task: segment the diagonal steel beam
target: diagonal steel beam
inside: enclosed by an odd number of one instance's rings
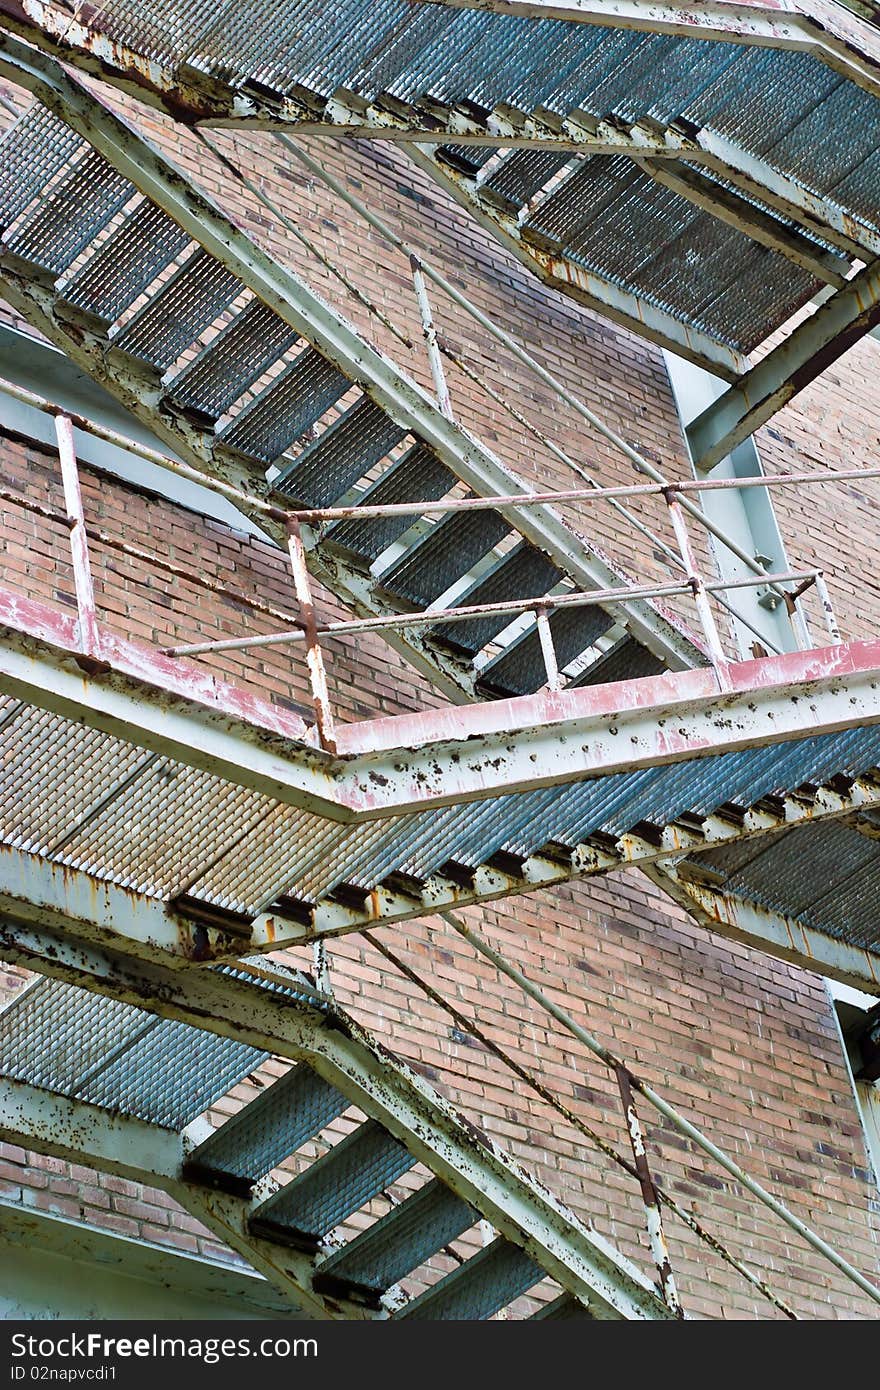
[[[722,460],[822,372],[880,322],[880,259],[872,261],[733,385],[688,426],[687,435],[696,467],[706,471]]]
[[[880,955],[867,948],[846,942],[781,913],[766,908],[744,897],[701,881],[687,860],[659,862],[645,867],[644,872],[702,926],[721,936],[870,994],[880,995]]]

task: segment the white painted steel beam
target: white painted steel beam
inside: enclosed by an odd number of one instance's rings
[[[73,1163],[85,1162],[103,1172],[132,1181],[144,1181],[148,1172],[153,1185],[163,1187],[178,1180],[184,1157],[181,1138],[178,1134],[131,1116],[125,1116],[4,1076],[0,1076],[0,1136],[4,1142],[17,1145]]]
[[[205,927],[184,916],[159,899],[126,890],[90,874],[4,844],[0,846],[0,914],[69,932],[72,936],[95,942],[124,940],[132,956],[182,965],[195,960],[225,955],[239,956],[249,946],[247,929],[238,934]]]
[[[880,955],[865,948],[848,943],[788,916],[766,908],[741,896],[700,881],[699,868],[684,861],[676,865],[673,861],[645,867],[646,874],[701,925],[721,936],[873,995],[880,995]]]
[[[711,405],[688,427],[688,438],[696,466],[705,471],[725,457],[854,344],[880,322],[880,258],[870,263],[830,298]]]
[[[238,976],[235,980],[211,970],[174,971],[90,948],[76,949],[59,937],[35,932],[26,922],[20,927],[8,920],[0,927],[2,958],[146,1008],[162,1017],[173,1018],[295,1061],[305,1060],[404,1145],[506,1238],[520,1246],[569,1292],[586,1303],[595,1318],[644,1320],[671,1316],[646,1279],[597,1232],[584,1228],[575,1216],[491,1143],[479,1139],[419,1075],[379,1046],[351,1018],[337,1010],[327,1016]]]

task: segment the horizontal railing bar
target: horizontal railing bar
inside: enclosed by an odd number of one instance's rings
[[[382,505],[359,505],[296,510],[295,515],[301,523],[311,525],[334,522],[355,517],[359,520],[384,519],[395,516],[442,515],[452,511],[497,509],[503,507],[522,508],[557,503],[604,501],[620,498],[694,492],[749,489],[880,478],[880,467],[863,469],[763,475],[759,477],[697,480],[666,484],[654,483],[562,490],[538,493],[501,495],[484,498],[453,498],[434,501],[397,503]]]
[[[561,608],[600,605],[625,605],[634,599],[666,597],[692,593],[692,585],[688,580],[664,585],[608,589],[502,601],[494,604],[472,605],[446,609],[428,609],[412,613],[338,622],[319,626],[317,630],[319,636],[326,637],[444,623],[455,623],[486,616],[550,611]],[[163,655],[176,657],[199,655],[208,652],[243,649],[260,645],[272,645],[305,640],[302,630],[261,636],[224,640],[163,649]],[[710,593],[750,587],[762,584],[781,583],[814,578],[817,570],[769,574],[732,581],[720,581],[704,586]]]
[[[69,416],[74,427],[198,484],[278,520],[297,519],[303,524],[313,525],[356,517],[365,520],[408,515],[441,515],[449,511],[500,507],[525,508],[549,504],[656,495],[663,495],[668,491],[684,493],[858,481],[880,478],[880,467],[767,474],[758,477],[691,480],[622,485],[607,488],[597,485],[588,488],[502,495],[488,498],[464,498],[408,503],[304,509],[267,502],[94,421],[12,382],[0,377],[0,392],[45,414]]]
[[[75,428],[208,489],[218,493],[276,520],[286,520],[290,510],[280,508],[219,479],[113,430],[5,379],[0,378],[0,391],[23,404],[51,416],[67,416]]]

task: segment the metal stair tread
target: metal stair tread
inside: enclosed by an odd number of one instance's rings
[[[477,1213],[436,1177],[396,1206],[322,1262],[316,1275],[316,1286],[332,1289],[356,1289],[378,1295],[419,1266],[470,1227],[478,1218]]]
[[[161,371],[166,371],[209,325],[234,302],[241,289],[239,280],[200,248],[170,277],[110,340],[113,346],[150,363]]]
[[[374,506],[413,501],[431,501],[443,496],[456,484],[455,476],[426,445],[417,442],[358,498],[359,505]],[[327,539],[366,560],[374,560],[413,524],[415,517],[392,516],[373,520],[351,520],[335,523],[327,531]]]
[[[489,573],[459,599],[459,606],[487,604],[515,597],[541,597],[562,580],[563,572],[550,558],[524,539],[510,550]],[[462,622],[438,625],[432,632],[432,639],[474,655],[511,621],[511,614],[497,616],[478,617]]]
[[[343,496],[354,483],[367,474],[400,443],[407,433],[367,396],[363,396],[348,408],[314,440],[307,444],[296,458],[286,463],[273,481],[273,487],[288,497],[293,497],[310,507],[330,506]]]
[[[367,1120],[334,1146],[259,1208],[251,1218],[252,1229],[262,1231],[271,1230],[273,1238],[313,1244],[416,1164],[416,1159],[377,1121]]]
[[[289,445],[304,434],[351,386],[347,378],[313,348],[308,346],[217,434],[219,443],[268,464],[280,457]]]
[[[477,681],[480,690],[497,690],[512,694],[529,694],[541,688],[547,679],[539,635],[534,625],[483,668]],[[576,658],[613,625],[613,621],[606,610],[597,605],[585,605],[559,609],[549,615],[549,623],[560,670]]]
[[[351,1104],[346,1097],[304,1062],[292,1068],[285,1076],[269,1085],[231,1117],[189,1155],[186,1169],[193,1177],[235,1190],[248,1189],[340,1115]]]
[[[521,1249],[500,1236],[404,1307],[395,1317],[399,1319],[467,1320],[485,1320],[526,1292],[544,1278],[544,1270]]]
[[[419,606],[429,605],[443,593],[510,532],[510,524],[498,511],[479,511],[446,514],[388,568],[376,576],[383,588]]]
[[[63,174],[6,235],[6,246],[18,256],[58,275],[66,269],[134,193],[133,185],[113,170],[103,178],[104,160],[90,149],[81,160],[67,166]]]
[[[78,270],[58,287],[59,293],[66,301],[112,323],[187,246],[190,240],[187,234],[155,204],[144,202],[131,211]]]
[[[297,342],[297,334],[260,300],[251,300],[166,386],[166,394],[179,404],[216,420],[276,361]]]

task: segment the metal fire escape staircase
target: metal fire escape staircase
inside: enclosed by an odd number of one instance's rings
[[[138,962],[142,990],[167,1020],[145,1023],[141,1009],[125,1013],[117,1042],[79,1072],[42,1070],[29,1046],[52,1036],[54,1007],[84,1035],[113,1036],[119,1018],[108,1004],[58,983],[35,986],[3,1018],[22,1059],[6,1088],[6,1131],[52,1151],[60,1120],[72,1123],[65,1153],[77,1153],[76,1123],[92,1126],[86,1160],[133,1172],[113,1146],[130,1122],[143,1121],[170,1137],[148,1172],[261,1267],[320,1316],[351,1316],[355,1307],[393,1316],[487,1317],[550,1275],[561,1291],[542,1316],[667,1317],[669,1310],[619,1257],[462,1125],[423,1084],[332,1009],[328,1013],[291,986],[216,969],[194,972],[204,999],[183,1019],[172,1010],[173,980],[150,992],[149,963]],[[508,495],[521,489],[490,452],[455,424],[298,280],[269,259],[150,147],[49,61],[9,41],[0,69],[65,116],[36,105],[7,132],[0,147],[9,177],[0,193],[4,234],[0,274],[12,304],[186,460],[263,498],[269,465],[274,491],[302,503],[424,501],[464,488],[470,496]],[[623,577],[546,508],[452,514],[436,524],[342,522],[317,540],[309,554],[314,572],[359,613],[386,615],[424,607],[619,585]],[[549,619],[560,666],[577,670],[571,685],[598,684],[701,663],[701,650],[650,603],[635,599],[620,607],[562,610]],[[547,674],[538,632],[528,626],[479,669],[475,660],[504,626],[484,617],[423,639],[394,639],[416,665],[456,698],[531,694],[545,686]],[[483,1216],[500,1232],[497,1239],[413,1301],[402,1299],[392,1286]],[[187,1129],[205,1109],[261,1063],[270,1050],[297,1064],[211,1137]],[[364,1232],[334,1250],[325,1241],[332,1229],[416,1165],[423,1162],[435,1176]],[[366,1116],[347,1137],[276,1192],[266,1174],[353,1104]],[[105,1083],[122,1053],[142,1047],[146,1091],[128,1097]],[[204,1047],[204,1091],[176,1087],[175,1056],[190,1056]],[[242,994],[257,1009],[283,1009],[284,1023],[267,1034],[236,998]],[[877,764],[873,745],[855,753],[855,771]],[[677,795],[691,807],[694,789],[683,778]],[[160,1081],[169,1088],[166,1108],[156,1109]],[[41,1106],[55,1118],[40,1139]],[[212,990],[222,990],[223,1008],[207,1006]],[[237,1042],[218,1038],[231,1019]],[[738,764],[730,772],[741,784],[749,769]],[[124,1072],[140,1076],[133,1051]],[[851,766],[846,738],[838,755]]]
[[[55,1115],[50,1151],[67,1118],[92,1138],[62,1146],[67,1155],[162,1186],[310,1313],[322,1317],[486,1318],[550,1276],[559,1288],[535,1317],[670,1317],[652,1287],[614,1251],[453,1115],[422,1082],[333,1011],[328,1017],[284,985],[263,986],[306,1019],[314,1045],[300,1045],[295,1066],[211,1135],[194,1142],[192,1124],[205,1109],[266,1059],[263,1051],[47,980],[34,985],[3,1014],[5,1135],[41,1147],[39,1115]],[[369,502],[440,498],[462,482],[470,493],[516,491],[516,484],[484,448],[457,429],[305,289],[254,251],[242,259],[240,234],[190,189],[179,191],[187,210],[182,227],[50,111],[36,105],[2,139],[3,282],[11,302],[181,454],[216,474],[265,492],[264,469],[275,461],[274,489],[314,507],[351,496],[360,479]],[[409,533],[406,524],[338,526],[311,553],[314,571],[360,613],[385,613],[428,604],[455,586],[460,600],[618,583],[621,578],[546,511],[521,519],[484,511]],[[647,604],[635,604],[627,631],[618,625],[619,610],[582,609],[550,620],[562,663],[595,651],[582,681],[642,674],[701,658],[685,636]],[[450,630],[408,654],[460,696],[475,691],[474,657],[504,624],[488,619]],[[493,693],[529,692],[545,684],[546,673],[535,631],[525,631],[480,677]],[[484,1218],[499,1234],[414,1299],[394,1285]],[[327,1235],[421,1162],[431,1171],[425,1184],[361,1233],[333,1246]],[[346,1137],[280,1189],[266,1174],[355,1104],[364,1115]],[[234,250],[225,263],[193,237],[205,219]],[[346,1073],[327,1057],[343,1034],[359,1065]],[[295,293],[264,292],[271,273]],[[139,1150],[153,1157],[140,1170],[130,1155]],[[161,162],[140,145],[146,169]]]
[[[115,0],[87,10],[53,0],[20,0],[0,6],[0,25],[185,121],[397,142],[527,268],[552,288],[728,381],[729,389],[690,426],[693,457],[707,469],[726,456],[880,319],[877,31],[828,4],[669,7],[617,6],[591,0],[550,6],[519,0],[402,4],[395,0],[300,0],[285,7],[249,0],[218,18],[214,4],[179,7]],[[823,307],[774,344],[774,335],[813,299]]]
[[[491,497],[524,491],[486,447],[442,415],[436,405],[291,274],[268,259],[147,145],[106,112],[102,153],[39,104],[4,134],[0,218],[5,229],[0,265],[5,294],[20,312],[113,393],[183,458],[265,496],[265,469],[275,463],[274,490],[306,506],[432,501],[453,493]],[[335,523],[310,550],[310,565],[317,576],[361,615],[383,614],[621,585],[623,578],[595,547],[574,534],[547,508],[513,514],[492,510],[447,516],[435,524],[396,515],[378,523]],[[581,685],[701,663],[701,650],[653,605],[636,600],[622,608],[558,611],[550,620],[560,668],[576,665]],[[478,670],[474,660],[510,622],[501,615],[435,629],[430,638],[391,635],[416,665],[455,699],[530,693],[547,683],[536,625],[527,626]],[[48,100],[63,90],[70,117],[78,105],[87,123],[90,98],[50,62],[24,50],[1,67],[24,82],[33,63],[44,70],[32,84]]]
[[[277,1286],[299,1313],[316,1318],[486,1319],[542,1285],[535,1319],[663,1319],[673,1315],[639,1272],[445,1105],[429,1086],[296,976],[279,968],[252,974],[246,965],[208,972],[202,983],[214,1000],[213,1032],[54,980],[35,980],[0,1016],[4,1076],[0,1081],[0,1134],[4,1139],[161,1188]],[[273,1030],[292,1065],[216,1128],[200,1116],[269,1060],[270,1054],[247,1040]],[[397,1284],[433,1263],[425,1288],[411,1297]],[[282,1184],[269,1175],[296,1153],[300,1159],[297,1175]],[[236,997],[238,1026],[220,1025],[230,993]],[[486,1244],[477,1225],[488,1219],[497,1234]],[[403,1179],[403,1196],[386,1195]],[[361,1211],[360,1229],[345,1224]]]

